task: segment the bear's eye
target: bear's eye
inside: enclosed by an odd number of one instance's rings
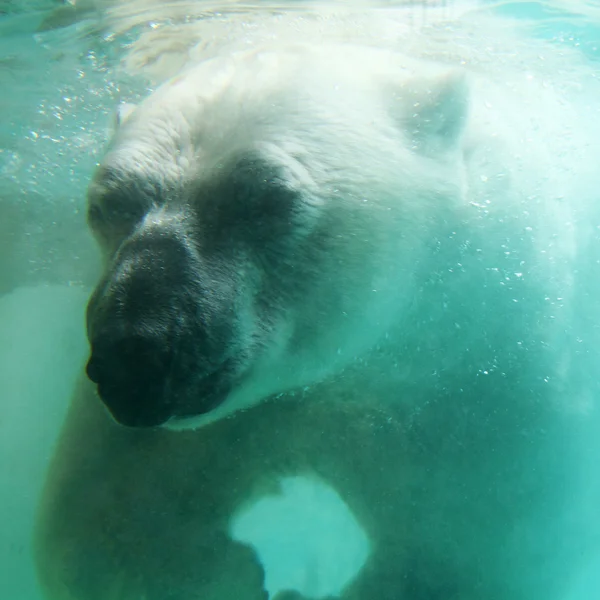
[[[283,224],[288,224],[294,210],[298,194],[289,184],[283,168],[269,162],[260,156],[250,155],[239,159],[236,163],[229,180],[231,199],[236,208],[235,213],[237,217],[257,227],[264,226],[268,228],[277,227]]]
[[[144,207],[137,202],[133,202],[119,194],[110,193],[95,201],[90,203],[88,210],[88,220],[91,226],[97,228],[110,227],[119,230],[129,230],[135,226],[143,217],[145,213]]]
[[[209,239],[224,243],[228,249],[239,245],[256,252],[259,257],[279,257],[292,248],[312,227],[313,218],[299,172],[293,158],[269,148],[268,152],[252,151],[236,156],[221,164],[213,179],[203,183],[202,187],[194,192],[196,209],[202,216],[202,237],[207,244]]]

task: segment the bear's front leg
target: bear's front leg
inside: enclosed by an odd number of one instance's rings
[[[40,506],[36,535],[36,556],[42,589],[49,600],[225,600],[266,600],[263,570],[252,549],[231,539],[227,532],[228,516],[247,488],[240,482],[244,471],[241,461],[230,461],[217,442],[223,432],[201,436],[152,431],[141,432],[117,426],[107,415],[87,382],[83,381],[76,395],[55,454]]]

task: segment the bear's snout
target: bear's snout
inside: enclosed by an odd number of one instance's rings
[[[189,252],[183,243],[163,229],[155,228],[132,237],[122,244],[107,271],[106,277],[94,294],[88,306],[88,335],[91,347],[91,355],[87,365],[88,378],[97,385],[99,395],[115,419],[123,425],[145,427],[161,425],[172,416],[181,373],[174,373],[185,354],[189,355],[193,348],[184,342],[191,334],[186,330],[193,318],[195,305],[186,301],[186,273],[191,272]]]
[[[108,335],[104,335],[92,341],[92,352],[86,368],[89,379],[98,385],[98,393],[116,421],[123,425],[137,427],[150,427],[162,425],[171,415],[169,396],[165,388],[168,384],[172,359],[170,355],[157,341],[138,336],[121,339],[115,339]]]
[[[229,295],[234,288],[226,278],[212,275],[203,270],[201,262],[188,241],[165,228],[154,226],[149,229],[142,229],[121,244],[88,305],[87,322],[91,353],[86,369],[89,379],[96,384],[99,396],[117,422],[131,427],[158,427],[173,418],[185,418],[208,412],[223,401],[230,390],[238,362],[231,357],[230,341],[234,335],[234,299]],[[203,285],[204,281],[212,282],[212,286]]]

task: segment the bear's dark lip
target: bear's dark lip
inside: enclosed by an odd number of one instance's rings
[[[171,419],[188,419],[206,414],[215,409],[226,400],[233,386],[232,367],[234,361],[230,360],[225,362],[216,370],[192,384],[188,383],[183,385],[184,389],[176,391],[172,389],[164,391],[159,401],[145,407],[131,410],[118,410],[124,406],[133,409],[128,403],[114,405],[107,399],[120,391],[110,383],[101,383],[95,385],[100,400],[116,422],[124,426],[136,428],[154,428],[162,426]]]
[[[156,428],[161,426],[168,421],[170,415],[165,406],[157,406],[152,410],[132,410],[129,404],[112,403],[105,400],[105,398],[113,393],[115,388],[109,384],[100,384],[95,386],[100,400],[115,422],[123,426],[132,428],[145,429]]]
[[[190,390],[185,394],[185,401],[180,403],[176,401],[172,416],[174,418],[191,418],[197,416],[203,415],[216,408],[226,400],[234,384],[233,369],[236,362],[232,359],[226,360],[213,372],[188,386]]]

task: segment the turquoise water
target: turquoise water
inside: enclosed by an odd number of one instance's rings
[[[110,137],[115,106],[120,102],[138,102],[162,78],[157,69],[122,69],[120,61],[129,57],[130,68],[140,56],[132,54],[140,35],[159,29],[161,24],[183,21],[178,7],[133,5],[132,14],[108,13],[103,3],[38,1],[0,2],[0,227],[0,599],[41,600],[32,559],[33,520],[42,485],[75,382],[86,358],[84,308],[101,269],[98,253],[86,225],[86,189],[93,167],[99,162]],[[577,387],[585,390],[576,408],[583,416],[576,438],[580,446],[572,467],[580,484],[565,492],[572,495],[572,514],[566,518],[585,530],[588,537],[571,551],[576,554],[563,600],[594,600],[600,597],[600,439],[598,356],[592,354],[600,305],[596,298],[599,254],[579,258],[573,278],[587,280],[567,317],[563,332],[589,331],[586,350],[575,354]],[[546,63],[547,86],[577,91],[579,103],[571,108],[589,111],[591,128],[600,123],[600,2],[539,2],[455,3],[430,2],[460,22],[486,9],[493,18],[519,22],[521,39],[544,40],[549,51],[531,71]],[[277,554],[268,543],[277,527],[294,528],[290,514],[319,523],[330,512],[336,516],[334,529],[349,541],[316,551],[309,539],[290,550],[290,555],[317,562],[319,585],[312,580],[308,588],[338,593],[347,566],[362,562],[367,551],[362,531],[354,532],[346,514],[338,510],[339,498],[333,491],[292,481],[286,484],[286,504],[259,506],[251,518],[239,520],[236,539],[260,539],[265,564],[277,565]],[[269,582],[300,579],[293,562],[281,558]],[[582,180],[578,191],[599,203],[588,212],[593,229],[599,229],[600,195]],[[542,535],[544,545],[563,545],[562,532],[532,526],[531,535]],[[522,69],[523,54],[505,52],[502,61],[506,70]],[[428,25],[428,8],[416,6],[410,18],[413,28]],[[227,21],[227,9],[199,2],[193,6]],[[251,22],[265,8],[245,5],[241,11]],[[498,40],[489,39],[488,58],[504,42],[499,27]],[[337,572],[328,574],[327,553],[338,556]],[[322,5],[295,2],[295,10],[323,10]],[[135,594],[115,593],[116,598],[138,598]],[[388,1],[370,9],[390,8]],[[274,589],[284,589],[285,583],[272,583]],[[584,325],[574,323],[583,314]],[[557,567],[549,560],[548,570]]]

